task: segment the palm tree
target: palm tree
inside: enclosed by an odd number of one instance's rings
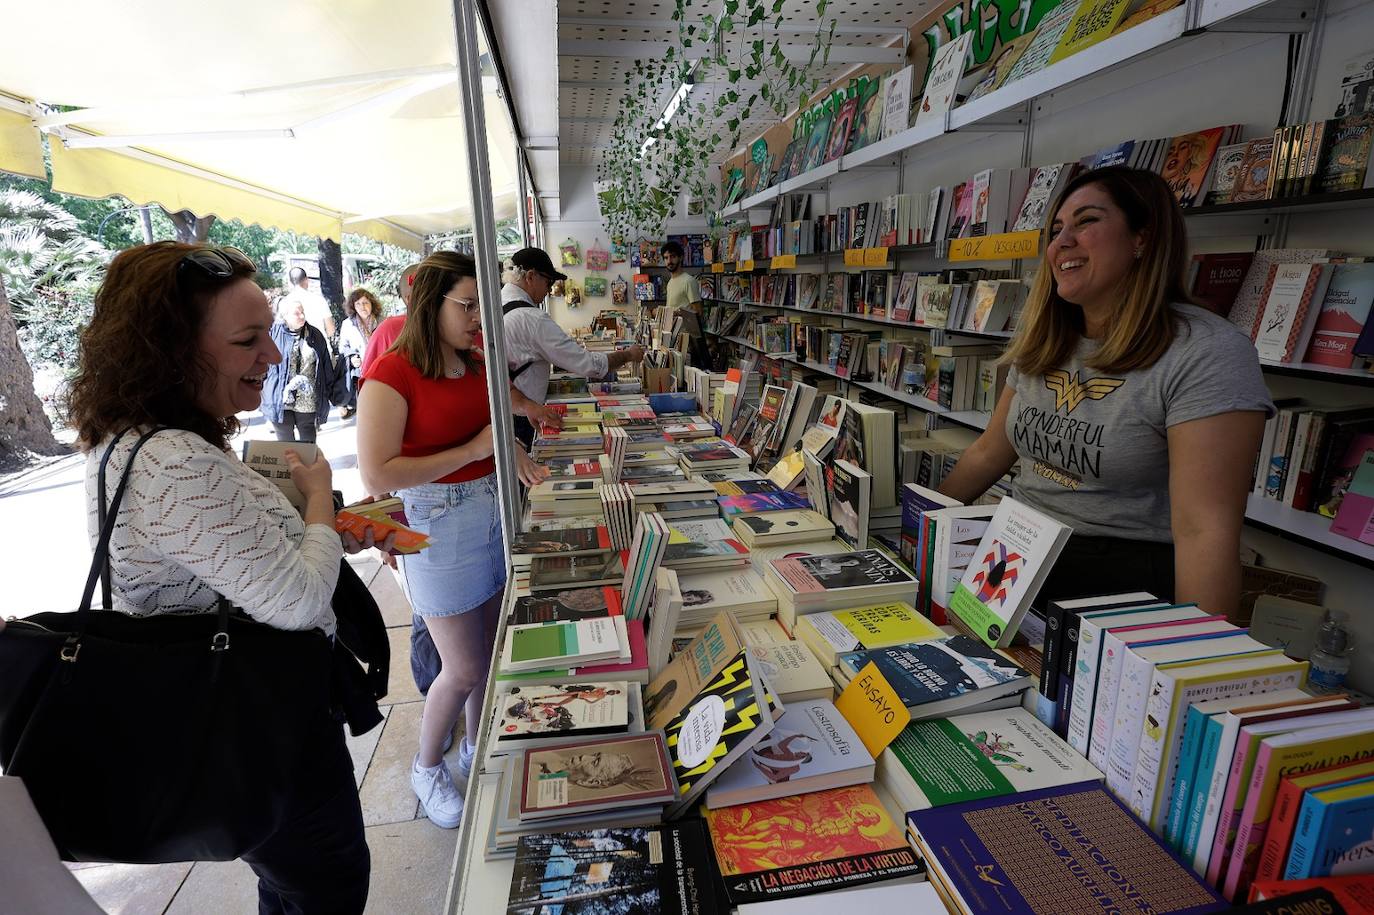
[[[63,448],[54,440],[50,423],[35,392],[31,365],[19,342],[19,328],[23,329],[29,348],[39,359],[71,369],[75,364],[77,336],[89,318],[94,292],[109,252],[81,232],[77,219],[59,206],[27,190],[0,190],[0,466],[22,464],[30,452],[55,453]]]

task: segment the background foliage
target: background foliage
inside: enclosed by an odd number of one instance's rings
[[[816,72],[827,64],[836,21],[825,17],[828,0],[814,0],[815,29],[808,59],[794,63],[784,52],[778,33],[784,25],[783,0],[677,0],[671,17],[677,25],[676,40],[661,60],[636,60],[626,78],[626,92],[612,130],[617,141],[603,153],[597,173],[602,216],[610,237],[629,238],[640,232],[658,236],[683,190],[710,212],[718,205],[719,184],[709,179],[709,157],[727,141],[730,149],[738,146],[745,121],[764,110],[781,119],[794,109],[803,107],[820,86]],[[681,84],[719,83],[720,90],[707,102],[704,93],[690,92],[666,127],[658,124],[666,104]]]

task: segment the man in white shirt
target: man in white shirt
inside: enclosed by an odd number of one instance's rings
[[[287,295],[282,298],[278,305],[278,317],[282,319],[291,312],[298,301],[304,309],[307,322],[323,332],[327,339],[332,339],[336,331],[335,322],[327,303],[319,292],[311,289],[309,277],[303,268],[293,267],[289,272],[288,277],[291,288]]]
[[[540,248],[526,248],[515,253],[504,271],[502,295],[506,355],[512,383],[522,393],[533,401],[544,404],[552,366],[593,379],[602,378],[623,365],[643,360],[644,348],[638,344],[610,354],[592,352],[577,344],[539,304],[546,298],[554,282],[567,279],[566,275],[556,270],[548,254]],[[515,418],[515,434],[529,447],[534,429],[523,416]]]

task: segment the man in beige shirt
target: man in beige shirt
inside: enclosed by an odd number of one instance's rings
[[[689,308],[701,316],[703,304],[699,285],[695,276],[687,273],[683,270],[684,252],[682,247],[677,241],[667,241],[660,250],[670,275],[666,293],[666,303],[670,311]]]

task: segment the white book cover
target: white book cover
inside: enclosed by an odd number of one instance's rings
[[[712,616],[720,610],[729,608],[740,609],[763,607],[776,608],[776,598],[759,574],[751,568],[719,572],[703,572],[679,573],[678,581],[682,594],[684,610],[689,611],[693,617]]]
[[[884,100],[884,108],[882,136],[887,138],[905,131],[908,127],[909,113],[914,67],[908,66],[888,77],[883,84]]]
[[[284,442],[265,440],[250,440],[243,443],[242,461],[252,470],[270,481],[280,489],[294,508],[303,513],[307,501],[293,481],[285,453],[288,449],[296,452],[304,464],[310,465],[316,462],[318,450],[314,443]]]
[[[1082,614],[1079,618],[1079,630],[1069,716],[1068,740],[1074,749],[1086,756],[1089,751],[1093,718],[1097,694],[1103,634],[1104,630],[1119,626],[1141,625],[1183,619],[1194,619],[1206,616],[1204,612],[1190,604],[1149,608],[1113,609]]]
[[[1054,164],[1037,168],[1011,228],[1012,232],[1027,231],[1042,228],[1046,221],[1046,212],[1053,200],[1055,194],[1061,183],[1060,176],[1071,167],[1065,164]]]
[[[1301,354],[1306,351],[1306,341],[1302,336],[1310,337],[1333,268],[1330,264],[1287,263],[1277,265],[1258,326],[1255,342],[1260,358],[1286,362],[1291,357],[1289,342],[1295,330],[1300,334],[1292,352]],[[1310,285],[1313,293],[1308,295]]]
[[[1157,665],[1204,659],[1218,659],[1230,656],[1271,650],[1234,627],[1229,630],[1221,630],[1210,637],[1189,638],[1172,644],[1132,648],[1124,656],[1112,737],[1108,748],[1106,772],[1109,786],[1122,798],[1126,797],[1133,776],[1150,689]]]
[[[1088,759],[1106,772],[1107,756],[1115,726],[1123,666],[1127,651],[1134,644],[1206,634],[1233,628],[1225,619],[1219,616],[1209,616],[1194,620],[1185,620],[1153,626],[1129,627],[1108,632],[1103,639],[1098,677],[1097,706],[1094,711]]]
[[[706,804],[709,809],[811,792],[815,790],[867,783],[872,780],[874,760],[853,728],[829,700],[813,700],[789,705],[768,736],[722,774],[706,793]]]
[[[1305,683],[1307,665],[1274,652],[1204,662],[1157,666],[1151,685],[1127,804],[1155,830],[1162,831],[1170,806],[1178,772],[1185,720],[1191,706],[1218,701],[1259,701],[1268,695],[1284,695]]]
[[[1011,498],[1004,498],[998,506],[974,556],[950,601],[950,611],[990,647],[1004,647],[1009,644],[1026,612],[1072,531],[1069,527],[1030,507]]]
[[[918,125],[931,119],[942,120],[953,105],[956,88],[962,74],[972,39],[972,31],[965,33],[937,50],[926,85],[924,94],[914,121]]]
[[[784,644],[750,646],[750,650],[759,665],[761,673],[779,701],[789,707],[795,702],[832,698],[834,686],[829,674],[806,645],[798,641],[788,641]]]

